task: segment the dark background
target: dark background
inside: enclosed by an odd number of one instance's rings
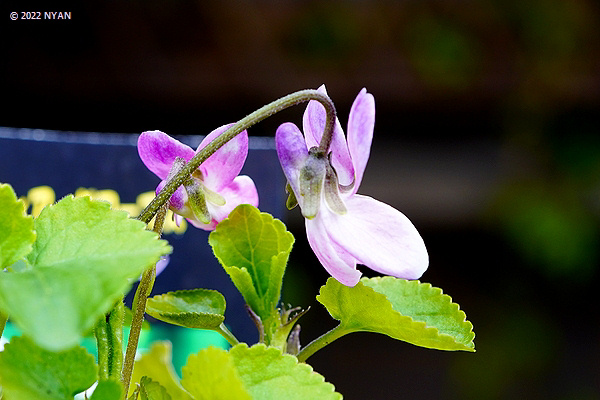
[[[421,349],[375,334],[355,334],[344,337],[312,357],[309,362],[348,399],[412,398],[417,399],[600,399],[598,284],[600,193],[600,38],[599,31],[600,7],[593,0],[479,0],[428,0],[375,2],[263,1],[90,1],[80,4],[59,3],[1,2],[0,126],[135,134],[156,128],[173,135],[205,134],[285,94],[325,83],[345,127],[350,104],[363,86],[375,95],[377,110],[374,144],[361,192],[393,205],[414,221],[429,248],[431,263],[422,280],[442,288],[459,303],[475,326],[477,354],[450,353]],[[302,320],[304,344],[334,325],[313,297],[327,277],[307,245],[299,211],[288,212],[286,222],[297,237],[284,289],[284,302],[313,308]],[[300,124],[304,107],[295,107],[249,129],[252,136],[272,136],[278,124],[289,120]],[[11,11],[70,11],[72,20],[10,21]]]

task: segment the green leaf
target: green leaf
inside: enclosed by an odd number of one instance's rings
[[[224,315],[226,304],[225,299],[222,294],[215,290],[201,289],[195,289],[191,290],[181,290],[155,296],[148,299],[146,313],[159,320],[173,324],[190,328],[205,329],[215,329],[219,327],[224,320]]]
[[[147,353],[143,354],[141,358],[135,362],[128,397],[132,395],[135,390],[135,383],[140,383],[144,376],[148,377],[165,388],[173,400],[192,400],[192,398],[180,385],[172,364],[171,342],[166,341],[155,342]]]
[[[267,213],[262,213],[256,208],[250,205],[240,205],[230,213],[229,217],[219,223],[215,230],[209,235],[209,241],[214,253],[252,310],[262,319],[265,325],[265,333],[269,336],[279,318],[276,308],[280,298],[282,282],[287,262],[294,240],[293,235],[287,231],[284,224]]]
[[[157,234],[146,230],[142,222],[128,218],[127,213],[112,210],[107,202],[93,201],[86,197],[75,199],[69,195],[55,205],[46,207],[35,221],[38,238],[27,258],[32,267],[18,272],[0,273],[0,309],[6,312],[17,325],[40,346],[50,350],[62,350],[77,344],[82,337],[93,328],[99,318],[111,309],[115,302],[129,290],[132,281],[137,278],[143,270],[156,263],[160,256],[168,253],[172,250],[164,240],[157,240]]]
[[[171,396],[167,392],[165,388],[157,382],[153,381],[150,377],[145,376],[141,378],[140,387],[140,396],[141,400],[171,400]]]
[[[66,351],[58,352],[51,352],[38,347],[29,339],[25,337],[14,337],[9,344],[5,345],[4,351],[0,353],[0,382],[7,398],[14,400],[50,400],[73,399],[74,395],[87,389],[96,381],[96,368],[94,357],[81,347],[75,347]]]
[[[241,344],[232,348],[230,352],[238,372],[245,387],[254,399],[272,399],[301,400],[306,399],[325,400],[342,398],[341,394],[337,393],[333,385],[325,381],[323,376],[313,371],[312,367],[304,363],[298,363],[297,358],[289,354],[282,354],[279,349],[261,344],[255,345],[249,348],[246,344]]]
[[[7,184],[0,184],[0,271],[4,268],[11,265],[29,253],[35,240],[35,233],[33,229],[33,218],[26,215],[24,202],[18,200],[11,186]]]
[[[89,400],[120,400],[123,395],[123,387],[121,383],[115,380],[104,380],[99,382],[91,396]]]
[[[246,390],[238,374],[231,355],[225,350],[213,347],[210,347],[201,351],[197,354],[190,356],[186,365],[182,370],[183,377],[181,382],[184,387],[193,395],[196,400],[248,400],[252,399]]]
[[[419,346],[443,350],[457,350],[474,351],[472,324],[466,320],[466,316],[452,300],[450,296],[443,294],[441,289],[433,287],[429,284],[389,277],[364,278],[354,287],[346,287],[330,277],[325,286],[321,287],[317,300],[326,307],[332,317],[340,321],[340,329],[346,333],[361,331],[382,333],[394,338]]]
[[[197,354],[189,357],[188,363],[183,369],[182,385],[197,399],[236,400],[256,399],[265,400],[299,400],[310,399],[319,400],[342,399],[341,395],[335,392],[333,385],[324,381],[323,376],[315,373],[309,365],[298,362],[294,356],[282,353],[279,349],[259,344],[249,348],[246,344],[238,344],[228,352],[221,349],[213,348],[204,349]]]

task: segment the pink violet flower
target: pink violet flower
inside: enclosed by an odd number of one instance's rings
[[[205,230],[213,230],[219,222],[226,218],[233,209],[241,204],[250,204],[258,207],[258,196],[256,188],[251,178],[244,175],[238,176],[246,159],[248,151],[248,137],[247,132],[243,131],[211,155],[192,175],[192,185],[188,187],[180,186],[170,199],[170,209],[177,214],[176,218],[184,217],[195,227]],[[142,133],[138,139],[138,152],[143,163],[162,180],[157,188],[157,193],[164,187],[168,179],[183,165],[182,161],[186,162],[218,136],[227,130],[232,125],[225,125],[213,131],[203,139],[196,151],[161,131],[149,131]],[[200,201],[206,215],[198,216],[190,200],[190,195],[196,196],[196,202]]]
[[[310,101],[304,114],[303,121],[304,135],[294,123],[281,124],[276,133],[276,146],[281,165],[304,216],[309,244],[324,267],[332,276],[344,285],[353,286],[357,284],[362,274],[356,267],[357,263],[384,274],[406,279],[419,279],[428,266],[429,261],[425,245],[418,231],[404,214],[390,206],[367,196],[357,194],[369,156],[374,127],[375,111],[374,97],[363,88],[353,103],[349,116],[347,142],[339,121],[336,122],[328,156],[319,155],[315,146],[319,145],[324,128],[326,117],[325,108],[316,101]],[[326,95],[325,86],[318,89]]]

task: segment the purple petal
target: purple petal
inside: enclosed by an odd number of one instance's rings
[[[356,269],[356,261],[350,254],[338,246],[329,236],[326,225],[322,217],[325,212],[320,212],[314,219],[310,220],[306,219],[305,222],[308,241],[315,254],[323,266],[329,274],[341,283],[347,286],[355,286],[361,277],[362,273]]]
[[[218,192],[224,187],[230,184],[240,172],[246,159],[248,152],[248,136],[247,131],[243,131],[220,148],[203,163],[201,164],[200,169],[203,174],[203,183],[212,190]],[[198,147],[197,153],[234,124],[230,124],[217,128],[205,137]]]
[[[169,255],[165,255],[167,256],[162,256],[156,264],[156,276],[157,276],[168,266],[170,259]]]
[[[373,95],[369,93],[363,88],[355,100],[350,111],[348,126],[348,145],[356,177],[355,183],[352,192],[354,194],[360,185],[369,156],[373,135],[375,119],[375,103]]]
[[[410,220],[399,211],[388,205],[366,196],[355,195],[345,200],[348,211],[347,215],[342,216],[329,212],[322,212],[323,222],[331,239],[355,258],[358,262],[374,270],[384,274],[406,279],[418,279],[426,271],[429,262],[426,247],[420,235]]]
[[[183,209],[188,197],[186,192],[184,186],[180,186],[173,194],[170,199],[169,207],[175,212]],[[162,180],[159,184],[156,189],[156,195],[163,189],[167,182],[167,180]]]
[[[179,141],[160,131],[149,131],[141,134],[138,139],[138,152],[141,159],[148,169],[157,175],[160,179],[166,179],[173,163],[176,157],[180,157],[188,161],[194,156],[194,150]]]
[[[343,185],[350,185],[354,178],[354,171],[343,130],[337,118],[336,120],[330,149],[332,153],[332,164],[338,175],[339,183]],[[319,145],[323,134],[326,118],[326,114],[324,106],[317,101],[312,100],[309,103],[303,116],[303,127],[306,139],[306,143],[309,148]],[[327,94],[324,84],[317,90],[322,93]]]
[[[164,270],[168,265],[170,261],[170,259],[169,255],[168,255],[160,257],[160,258],[155,265],[156,269],[156,276],[157,276],[164,271]],[[141,280],[143,273],[138,277],[138,281]]]
[[[302,134],[295,124],[291,123],[284,123],[277,129],[275,137],[277,153],[284,173],[294,192],[298,201],[302,200],[300,195],[299,184],[299,176],[300,170],[306,161],[308,156],[308,152],[305,140]],[[298,204],[302,207],[301,203]]]
[[[235,177],[232,183],[224,188],[218,193],[225,198],[226,203],[222,206],[217,206],[207,201],[208,209],[213,219],[208,225],[191,219],[187,219],[192,225],[198,228],[206,230],[214,230],[217,224],[228,216],[232,210],[241,204],[250,204],[257,207],[259,202],[258,195],[255,185],[250,177],[244,175]]]

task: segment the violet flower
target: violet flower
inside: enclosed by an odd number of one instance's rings
[[[421,236],[407,217],[393,207],[369,197],[357,194],[369,156],[373,134],[375,113],[374,97],[363,88],[353,103],[349,117],[347,143],[340,122],[336,120],[329,153],[325,155],[318,148],[325,125],[326,115],[324,107],[316,101],[309,102],[303,118],[304,136],[293,123],[281,124],[276,133],[276,145],[279,158],[290,187],[304,216],[309,244],[324,267],[332,276],[344,285],[355,286],[358,282],[362,273],[356,269],[357,262],[383,274],[408,279],[418,279],[428,267],[428,254]],[[319,90],[327,94],[323,85]]]
[[[248,132],[243,131],[219,149],[200,165],[187,183],[177,189],[170,199],[170,208],[179,220],[184,216],[193,226],[206,230],[213,230],[220,221],[226,218],[233,209],[241,204],[250,204],[258,207],[258,196],[256,188],[251,178],[247,176],[238,176],[246,159],[248,151]],[[142,133],[138,140],[138,152],[143,163],[162,180],[157,189],[157,193],[166,185],[167,181],[183,167],[184,163],[188,161],[215,138],[227,130],[232,125],[225,125],[215,130],[205,137],[196,151],[166,134],[160,131],[150,131]]]

